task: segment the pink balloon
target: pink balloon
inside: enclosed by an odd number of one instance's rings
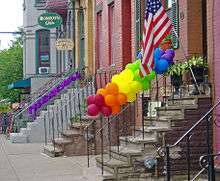
[[[98,94],[97,96],[96,94],[94,100],[95,98],[95,104],[98,106],[103,106],[105,103],[104,97],[102,95]]]
[[[97,105],[93,104],[92,104],[88,106],[87,111],[88,115],[91,116],[97,116],[99,113],[99,107]]]
[[[112,111],[110,107],[104,106],[102,107],[101,108],[101,113],[104,115],[102,116],[109,117],[111,115]]]
[[[91,95],[87,97],[87,105],[95,104],[95,96],[93,95]]]

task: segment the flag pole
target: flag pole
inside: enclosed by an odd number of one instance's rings
[[[182,44],[178,35],[174,28],[172,28],[172,32],[174,33],[180,44],[180,49],[181,49],[186,60],[187,60],[187,56],[183,48],[183,44]],[[199,94],[201,94],[201,90],[200,92],[198,84],[195,77],[195,76],[191,67],[189,67],[191,73],[196,87],[199,92]]]

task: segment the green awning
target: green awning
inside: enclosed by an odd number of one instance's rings
[[[31,86],[31,79],[29,78],[27,79],[21,80],[11,83],[13,84],[8,85],[8,89],[16,89],[23,88],[27,88]]]

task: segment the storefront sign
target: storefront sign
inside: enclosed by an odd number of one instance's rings
[[[56,46],[57,50],[65,51],[66,50],[72,50],[74,47],[74,42],[70,39],[58,39],[56,42]]]
[[[62,21],[63,21],[61,16],[59,14],[55,13],[45,13],[41,15],[38,18],[38,24],[43,27],[46,28],[52,29],[53,28],[59,27],[62,23]]]

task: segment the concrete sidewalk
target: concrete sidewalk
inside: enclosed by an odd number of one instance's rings
[[[43,144],[11,144],[4,136],[0,135],[0,181],[96,181],[100,180],[99,174],[100,174],[95,165],[95,160],[93,156],[90,168],[87,168],[87,157],[65,157],[51,158],[41,153],[43,149]]]

